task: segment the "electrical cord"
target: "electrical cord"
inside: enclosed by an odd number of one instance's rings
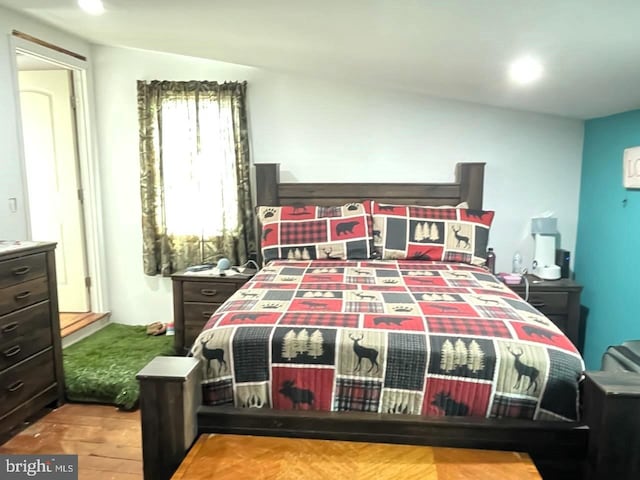
[[[257,272],[260,268],[257,263],[253,260],[248,260],[248,261],[241,265],[232,267],[233,270],[239,273],[242,273],[241,269],[243,269],[247,268],[247,266],[251,265]]]

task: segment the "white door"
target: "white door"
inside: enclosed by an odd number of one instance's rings
[[[71,71],[56,70],[19,71],[20,98],[30,216],[31,240],[57,241],[56,256],[57,279],[60,312],[89,312],[89,298],[86,283],[86,265],[82,216],[82,208],[79,197],[79,186],[77,169],[75,123],[71,101]]]

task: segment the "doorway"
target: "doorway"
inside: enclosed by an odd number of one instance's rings
[[[18,52],[17,57],[25,168],[29,209],[28,219],[32,240],[57,241],[56,256],[56,266],[59,308],[62,313],[85,313],[90,311],[90,303],[87,281],[85,238],[81,197],[81,187],[78,176],[77,141],[73,103],[72,71],[59,66]]]
[[[98,199],[95,190],[97,169],[91,158],[94,147],[90,141],[91,133],[87,105],[86,70],[74,60],[42,47],[14,38],[16,75],[16,92],[18,99],[22,143],[24,184],[26,195],[25,207],[29,240],[56,241],[56,268],[61,330],[62,336],[82,334],[79,330],[107,317],[107,311],[102,290],[104,285],[102,260],[96,252],[103,251]],[[89,188],[85,189],[83,183],[88,183]]]

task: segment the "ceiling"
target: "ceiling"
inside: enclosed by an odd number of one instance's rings
[[[636,0],[191,0],[104,0],[106,13],[97,17],[88,16],[77,8],[75,0],[0,0],[0,4],[38,18],[50,24],[99,44],[140,48],[206,58],[282,71],[371,85],[403,91],[577,118],[590,118],[640,108],[640,42],[637,31],[640,24],[640,1]],[[515,86],[508,81],[506,73],[509,62],[524,54],[533,55],[542,61],[545,71],[542,79],[533,85]]]

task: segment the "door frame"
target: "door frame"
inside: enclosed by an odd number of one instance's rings
[[[27,186],[23,131],[22,130],[18,69],[16,53],[24,53],[58,65],[72,71],[73,89],[76,100],[76,135],[78,155],[79,175],[78,179],[83,191],[83,199],[82,218],[84,225],[87,271],[88,275],[91,279],[91,286],[89,290],[91,311],[101,313],[109,313],[109,307],[107,287],[104,235],[98,156],[96,124],[89,93],[93,84],[91,76],[90,63],[60,52],[9,34],[11,50],[11,67],[13,71],[13,88],[16,101],[16,112],[18,139],[18,147],[24,195],[24,208],[26,219],[30,218],[29,196]],[[30,221],[27,221],[27,234],[31,237]]]

